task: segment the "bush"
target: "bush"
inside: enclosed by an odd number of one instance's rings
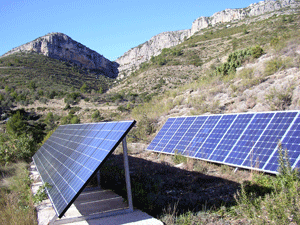
[[[240,67],[245,60],[251,58],[249,57],[256,58],[260,57],[263,53],[263,49],[259,46],[254,46],[256,47],[247,48],[243,50],[238,50],[234,52],[229,54],[227,61],[220,66],[216,68],[216,74],[219,74],[223,76],[231,73],[235,73],[236,72],[236,68]]]
[[[69,112],[70,114],[74,114],[79,111],[80,111],[81,108],[77,106],[71,108],[70,106],[70,111]]]
[[[147,136],[155,132],[155,120],[153,119],[148,118],[146,114],[143,114],[142,118],[138,121],[136,128],[133,129],[132,134],[134,141],[139,140],[145,140]]]
[[[124,112],[128,110],[122,105],[121,105],[117,107],[117,110],[121,111],[119,112]]]
[[[71,120],[70,121],[71,124],[79,124],[80,123],[80,119],[76,116],[73,116]]]
[[[50,99],[54,99],[54,97],[58,94],[54,91],[49,92],[47,93],[47,97]]]
[[[80,89],[81,93],[86,93],[88,89],[88,87],[85,82]]]
[[[67,95],[64,100],[65,103],[70,104],[75,104],[79,102],[81,98],[81,97],[80,93],[76,92],[72,92],[74,93],[67,94]]]
[[[300,187],[300,182],[298,170],[292,170],[289,160],[287,150],[283,150],[280,143],[278,148],[279,160],[279,174],[275,177],[264,175],[255,174],[253,181],[247,182],[243,184],[241,190],[236,197],[237,205],[235,208],[235,213],[240,217],[246,218],[254,224],[299,224],[300,220],[300,206],[299,201],[300,195],[299,191]]]
[[[30,186],[31,182],[27,168],[29,164],[23,163],[19,163],[0,168],[0,171],[4,171],[1,169],[7,170],[14,171],[5,178],[9,181],[5,188],[1,187],[0,190],[0,224],[16,224],[20,225],[37,224],[37,220],[35,208],[32,201],[32,196]]]
[[[271,75],[275,73],[281,69],[282,69],[284,65],[283,60],[279,58],[276,58],[271,60],[267,62],[266,61],[265,74],[267,75]]]
[[[273,88],[266,96],[266,98],[265,98],[271,109],[272,110],[286,110],[291,105],[294,87],[292,84],[290,87],[281,88],[281,90],[277,88],[278,89]]]
[[[96,122],[98,122],[104,119],[104,117],[102,117],[100,112],[98,111],[100,110],[96,110],[91,116],[93,121]]]
[[[49,130],[53,130],[56,126],[55,122],[55,118],[52,112],[49,112],[46,117],[45,119],[46,129]]]
[[[72,114],[68,114],[68,115],[64,117],[61,119],[61,123],[62,125],[67,124],[76,124],[80,123],[80,118],[79,120],[78,116]]]
[[[36,150],[37,146],[35,140],[27,134],[22,133],[24,134],[18,136],[9,134],[11,135],[0,134],[0,164],[6,164],[19,161],[20,160],[24,160],[29,161],[33,155]]]
[[[260,46],[256,45],[256,46],[251,48],[251,56],[254,58],[258,58],[263,54],[263,50]]]
[[[175,150],[175,155],[174,153],[173,161],[175,164],[186,163],[187,161],[187,157],[184,156],[180,153],[178,153],[178,150]]]
[[[11,135],[15,135],[18,136],[22,134],[26,133],[27,125],[26,121],[23,118],[23,116],[20,111],[18,111],[7,121],[6,128],[7,132]]]

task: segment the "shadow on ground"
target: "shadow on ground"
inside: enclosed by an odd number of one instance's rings
[[[189,171],[172,166],[166,163],[158,163],[140,158],[129,156],[129,161],[133,201],[134,207],[144,211],[153,216],[158,217],[164,213],[174,213],[175,208],[177,215],[190,211],[198,211],[210,209],[217,209],[224,205],[228,206],[234,204],[234,195],[240,187],[240,184],[229,180],[192,171]],[[123,161],[123,155],[111,155],[101,168],[101,187],[112,190],[119,195],[126,199],[127,197]],[[92,179],[91,185],[96,185],[96,179]]]

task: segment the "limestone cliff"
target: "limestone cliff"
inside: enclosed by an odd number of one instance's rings
[[[96,69],[100,71],[106,76],[113,78],[116,78],[118,75],[118,64],[107,59],[98,53],[79,43],[75,41],[68,36],[62,33],[50,33],[46,35],[41,37],[40,37],[35,40],[15,48],[4,54],[2,57],[18,52],[34,52],[45,55],[49,57],[74,63],[79,66],[84,67],[88,69]]]
[[[214,14],[210,17],[201,17],[195,20],[192,25],[191,31],[191,35],[192,35],[201,30],[210,26],[215,26],[216,24],[229,22],[241,20],[247,17],[259,16],[266,13],[276,11],[289,6],[291,7],[295,7],[299,6],[299,2],[295,0],[268,0],[264,1],[261,1],[242,9],[226,9],[222,11],[218,12]]]
[[[259,16],[267,13],[274,12],[278,13],[278,10],[288,7],[292,9],[300,6],[300,2],[296,0],[266,0],[256,3],[252,4],[246,8],[240,9],[226,9],[220,12],[215,13],[210,17],[200,17],[193,22],[191,29],[186,30],[165,32],[159,34],[153,37],[148,41],[138,46],[127,51],[123,56],[119,57],[116,61],[119,65],[119,71],[124,73],[125,72],[133,70],[139,66],[143,62],[147,61],[153,56],[160,54],[163,48],[169,48],[178,44],[182,42],[184,38],[188,38],[193,35],[197,32],[209,26],[214,26],[221,23],[232,22],[241,20],[250,17]]]
[[[155,56],[160,54],[162,49],[165,48],[169,48],[176,45],[180,43],[184,40],[185,37],[189,36],[190,30],[180,30],[182,31],[178,31],[164,32],[159,34],[153,37],[148,41],[126,52],[123,56],[119,57],[116,61],[120,66],[121,64],[121,70],[130,70],[137,67],[143,62],[148,61],[153,56]]]

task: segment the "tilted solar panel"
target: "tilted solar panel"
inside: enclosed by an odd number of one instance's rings
[[[293,168],[300,166],[300,111],[280,111],[276,112],[245,113],[237,114],[211,115],[169,118],[165,124],[147,148],[147,150],[153,151],[161,153],[174,154],[177,152],[189,157],[225,164],[233,166],[259,170],[271,173],[277,173],[278,166],[278,142],[282,144],[283,149],[287,149],[289,154],[291,164]]]
[[[59,127],[41,147],[33,157],[34,162],[38,170],[44,183],[48,183],[50,187],[46,188],[49,197],[58,217],[61,218],[78,196],[91,178],[101,166],[105,160],[115,149],[134,125],[136,121],[121,121],[119,122],[108,122],[88,124],[63,125]]]

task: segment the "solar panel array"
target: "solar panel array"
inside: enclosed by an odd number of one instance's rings
[[[254,169],[271,173],[277,173],[278,167],[278,143],[281,142],[283,149],[287,149],[292,167],[300,167],[300,118],[299,111],[273,112],[250,113],[236,114],[211,115],[184,117],[169,118],[153,140],[147,148],[147,150],[162,153],[172,154],[179,153],[189,157],[245,168]]]
[[[61,218],[87,184],[88,182],[101,166],[105,160],[115,149],[134,125],[136,121],[123,121],[119,122],[109,122],[89,124],[85,124],[65,125],[59,126],[55,132],[51,136],[40,148],[33,157],[34,162],[39,172],[44,183],[48,183],[50,187],[46,188],[49,197],[58,217]]]

